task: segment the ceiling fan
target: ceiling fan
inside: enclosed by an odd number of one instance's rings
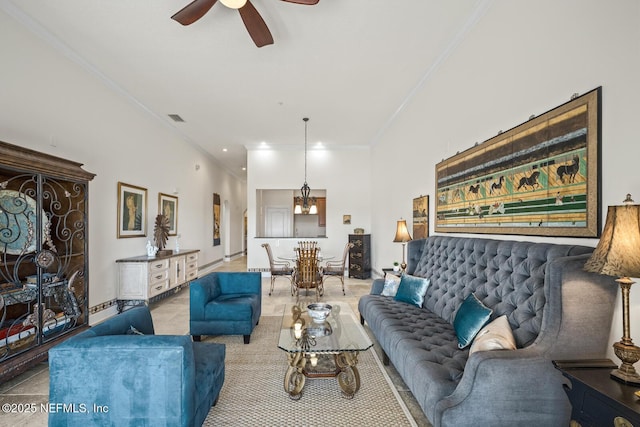
[[[227,7],[238,10],[247,30],[257,47],[262,47],[266,45],[273,44],[273,39],[269,30],[261,16],[249,0],[219,0]],[[193,23],[205,15],[218,0],[194,0],[170,18],[185,26]],[[313,5],[317,4],[319,0],[281,0],[287,2],[308,5]]]

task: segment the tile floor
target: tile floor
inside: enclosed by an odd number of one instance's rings
[[[38,409],[32,413],[10,414],[0,412],[0,427],[19,426],[24,427],[41,427],[47,425],[47,414],[40,410],[40,405],[48,403],[48,364],[44,362],[0,386],[0,405],[7,403],[32,404]],[[188,289],[151,305],[152,316],[157,334],[187,334],[189,317],[188,311],[189,295]],[[339,301],[349,303],[356,315],[359,296],[369,293],[371,280],[345,279],[346,296],[343,296],[340,281],[336,278],[330,278],[325,283],[325,293],[322,301]],[[286,279],[280,278],[276,280],[273,294],[269,297],[270,278],[263,278],[263,298],[262,315],[266,316],[281,315],[286,304],[293,302],[294,298],[290,294],[290,285]],[[386,370],[419,426],[431,426],[415,400],[393,368],[389,366]],[[246,258],[242,257],[220,266],[216,271],[246,271]]]

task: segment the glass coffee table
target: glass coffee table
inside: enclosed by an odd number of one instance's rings
[[[360,324],[350,306],[345,303],[329,303],[333,308],[324,322],[314,322],[308,315],[306,302],[299,305],[292,304],[286,306],[283,315],[278,347],[287,353],[289,366],[284,379],[284,387],[291,399],[296,400],[301,398],[306,378],[336,378],[345,398],[352,398],[360,388],[360,376],[357,368],[359,352],[368,350],[373,344]]]

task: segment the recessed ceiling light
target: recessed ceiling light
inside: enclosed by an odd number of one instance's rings
[[[246,167],[243,166],[242,169],[244,171],[246,171]]]
[[[223,152],[227,152],[229,150],[227,148],[223,148],[222,150]]]

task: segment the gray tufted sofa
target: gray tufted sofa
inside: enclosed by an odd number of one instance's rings
[[[552,360],[604,357],[609,344],[609,335],[617,287],[612,278],[584,272],[582,267],[593,248],[579,246],[442,236],[434,236],[409,242],[407,274],[431,279],[422,308],[379,295],[384,285],[384,279],[374,279],[371,292],[359,300],[361,323],[366,322],[381,348],[385,361],[393,364],[434,426],[565,426],[569,425],[570,405],[563,389],[564,379],[553,366]],[[483,351],[469,355],[468,347],[460,351],[453,325],[456,311],[471,292],[485,305],[493,309],[492,319],[506,314],[517,344],[517,350]]]

